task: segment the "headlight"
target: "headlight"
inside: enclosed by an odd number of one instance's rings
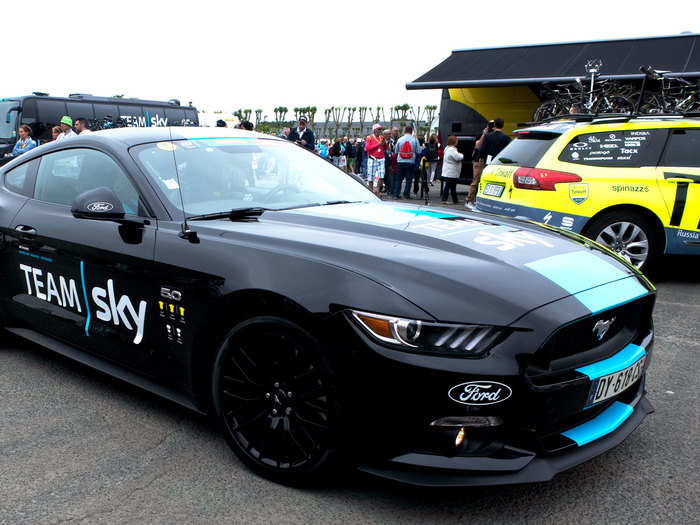
[[[407,351],[422,353],[436,353],[464,357],[478,357],[483,355],[491,348],[503,340],[508,334],[508,330],[500,327],[481,325],[464,325],[437,323],[387,316],[359,311],[351,310],[351,316],[369,335],[375,339]]]

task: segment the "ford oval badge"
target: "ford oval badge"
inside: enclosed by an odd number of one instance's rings
[[[113,204],[106,202],[93,202],[87,205],[87,209],[91,212],[110,212],[113,208]]]
[[[510,387],[502,383],[491,381],[473,381],[453,386],[448,392],[448,396],[454,401],[461,404],[476,406],[489,405],[502,402],[511,397],[512,391]]]

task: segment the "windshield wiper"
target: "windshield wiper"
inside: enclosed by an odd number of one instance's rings
[[[190,221],[197,220],[214,220],[227,218],[232,221],[241,220],[254,219],[262,215],[268,209],[260,207],[248,207],[246,208],[238,208],[227,211],[192,216],[186,219]]]
[[[338,200],[334,200],[332,201],[327,201],[322,205],[328,205],[345,204],[359,202],[361,201]]]
[[[506,157],[498,157],[498,161],[499,161],[505,164],[514,164],[518,162],[516,161]]]

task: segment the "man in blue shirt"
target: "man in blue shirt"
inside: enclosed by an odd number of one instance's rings
[[[420,151],[420,146],[417,139],[413,135],[413,126],[407,125],[404,131],[404,135],[398,139],[395,148],[395,152],[397,155],[397,171],[393,186],[393,194],[395,198],[401,199],[401,186],[404,179],[407,180],[403,194],[404,198],[411,199],[410,192],[411,184],[415,170],[416,156]]]

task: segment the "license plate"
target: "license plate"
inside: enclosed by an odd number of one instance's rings
[[[643,372],[646,359],[646,356],[642,356],[638,361],[626,368],[617,372],[595,379],[592,384],[590,389],[586,406],[589,406],[603,401],[619,394],[634,384],[641,376]]]
[[[493,196],[497,198],[501,196],[504,190],[504,186],[497,184],[493,184],[489,183],[485,185],[483,191],[483,195]]]

